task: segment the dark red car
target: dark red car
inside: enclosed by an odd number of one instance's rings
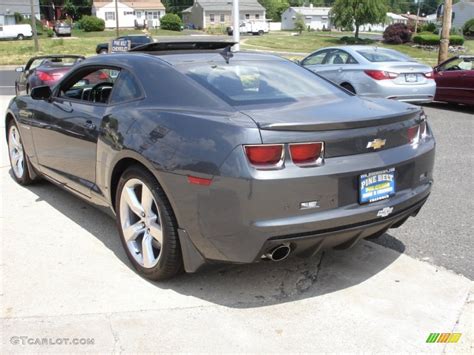
[[[474,105],[474,55],[460,55],[451,58],[442,63],[434,68],[434,76],[437,86],[434,100],[452,103],[457,103],[469,105]]]
[[[49,55],[45,56],[39,56],[33,57],[27,62],[26,66],[17,68],[15,71],[21,73],[15,84],[16,95],[29,94],[33,87],[44,85],[53,86],[77,63],[86,58],[84,56],[74,55]]]

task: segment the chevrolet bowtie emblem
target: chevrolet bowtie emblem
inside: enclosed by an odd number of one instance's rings
[[[375,150],[382,148],[385,145],[386,141],[385,139],[379,139],[377,138],[372,141],[368,142],[366,149],[367,148],[372,148]]]

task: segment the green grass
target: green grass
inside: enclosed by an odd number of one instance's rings
[[[302,53],[309,53],[321,48],[329,46],[341,45],[337,37],[333,34],[325,32],[303,32],[302,36],[292,36],[288,33],[273,33],[263,36],[244,37],[242,48],[252,50],[252,49]],[[437,61],[438,51],[432,51],[424,50],[417,48],[413,48],[409,45],[389,45],[378,42],[378,46],[397,50],[410,56],[421,62],[431,65],[435,65]],[[469,52],[474,52],[474,41],[470,40],[465,42],[465,46],[469,49]],[[300,58],[302,55],[294,54],[296,55],[286,54],[291,58]]]
[[[33,40],[14,41],[0,41],[0,65],[25,64],[29,58],[36,55],[59,54],[79,54],[87,56],[95,55],[95,49],[97,44],[107,42],[116,37],[115,31],[109,30],[101,32],[85,32],[77,30],[73,30],[72,37],[63,37],[54,39],[43,36],[39,37],[40,52],[34,52],[34,44]],[[179,32],[163,30],[158,29],[149,31],[152,36],[176,36],[183,35],[183,32]],[[143,34],[143,31],[135,30],[122,30],[119,35],[134,34]]]

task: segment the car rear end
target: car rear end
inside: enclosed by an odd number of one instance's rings
[[[364,49],[356,50],[356,53],[364,58],[367,62],[359,72],[359,77],[357,81],[358,88],[357,93],[363,96],[376,97],[382,97],[406,102],[417,103],[428,103],[433,101],[436,90],[436,85],[432,68],[426,65],[418,63],[405,56],[400,53],[390,50],[377,48]]]
[[[291,67],[291,71],[302,71],[294,75],[287,72],[282,63],[248,63],[235,63],[232,70],[232,58],[229,65],[210,65],[211,69],[188,71],[188,75],[236,107],[238,111],[255,122],[260,132],[260,141],[244,141],[233,149],[219,169],[220,173],[204,184],[189,184],[177,193],[177,199],[186,201],[185,206],[181,206],[186,216],[182,225],[206,259],[241,263],[268,259],[279,260],[290,254],[312,255],[322,248],[333,247],[350,247],[360,239],[383,233],[390,228],[399,227],[408,217],[416,215],[425,202],[431,190],[435,143],[424,112],[417,107],[383,99],[364,100],[341,91],[317,78],[307,79],[319,81],[314,87],[300,85],[307,74],[304,69]],[[243,82],[244,92],[240,93],[240,84],[232,84],[236,74]],[[262,95],[262,101],[245,100],[259,91]],[[301,95],[282,100],[285,94],[284,90]],[[303,91],[309,88],[316,94],[308,98]],[[206,70],[224,76],[224,81],[213,74],[204,74]],[[253,80],[258,70],[259,83],[252,87]]]
[[[47,63],[43,64],[36,68],[34,73],[29,79],[29,88],[38,87],[36,86],[46,85],[52,88],[55,84],[59,82],[66,73],[71,69],[74,64],[78,59],[76,58],[71,58],[71,62],[65,63]]]
[[[58,36],[70,36],[72,32],[72,28],[70,24],[64,23],[57,23],[55,27],[55,31]]]

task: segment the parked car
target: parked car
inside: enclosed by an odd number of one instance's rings
[[[70,24],[63,22],[58,22],[54,27],[54,31],[58,37],[61,36],[71,36],[72,31],[72,27]]]
[[[0,25],[0,39],[13,39],[22,40],[26,38],[31,38],[32,36],[32,29],[30,25],[28,24],[21,24],[19,25]]]
[[[266,54],[230,52],[228,43],[218,42],[152,43],[125,53],[88,58],[73,68],[52,90],[49,86],[34,87],[30,95],[13,98],[8,107],[5,124],[13,179],[25,186],[40,176],[99,206],[106,207],[116,219],[120,238],[130,261],[142,276],[155,280],[174,276],[182,269],[192,273],[207,263],[248,263],[266,260],[281,261],[291,254],[311,256],[322,248],[351,246],[362,238],[379,236],[390,228],[397,228],[422,208],[431,191],[435,144],[426,116],[421,108],[393,100],[360,98],[283,58]],[[91,86],[85,78],[98,71],[109,71],[108,78]]]
[[[343,46],[320,49],[300,61],[303,66],[352,92],[365,97],[381,97],[414,103],[427,103],[433,100],[436,88],[432,68],[426,65],[418,63],[413,59],[399,52],[394,50],[370,46]]]
[[[154,42],[153,38],[147,35],[125,35],[127,36],[122,36],[115,39],[120,40],[129,40],[131,43],[131,47],[132,49],[138,46]],[[108,53],[109,47],[109,43],[102,43],[97,45],[96,49],[96,53],[99,54],[104,54]]]
[[[242,21],[240,24],[240,32],[241,34],[262,35],[269,32],[269,26],[267,22],[265,21]],[[227,26],[227,31],[228,35],[232,35],[233,33],[233,26],[229,26],[228,28]]]
[[[85,56],[75,55],[48,55],[44,56],[38,56],[30,58],[26,65],[21,67],[16,68],[16,72],[21,73],[15,84],[15,89],[16,95],[25,94],[29,94],[32,88],[43,85],[54,86],[72,67],[80,61],[85,59]]]
[[[447,60],[434,68],[434,75],[437,86],[436,91],[435,100],[461,104],[474,105],[474,69],[473,65],[474,61],[474,55],[458,55]]]

